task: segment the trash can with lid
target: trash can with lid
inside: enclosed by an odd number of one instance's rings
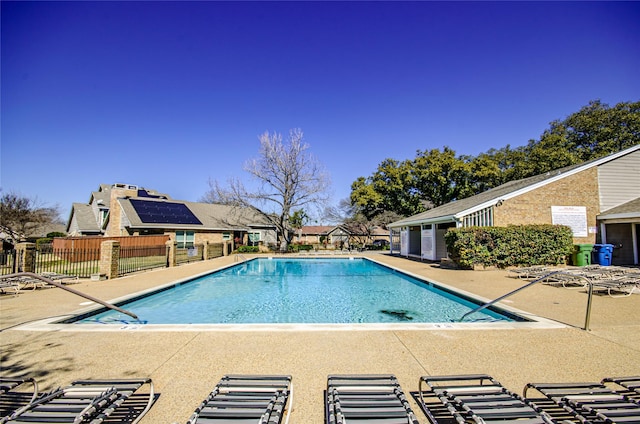
[[[593,256],[594,262],[602,266],[610,266],[612,262],[612,255],[614,246],[611,244],[594,244]]]
[[[593,248],[593,244],[578,244],[574,246],[574,251],[572,257],[573,261],[573,265],[578,266],[586,266],[591,264],[591,255]]]

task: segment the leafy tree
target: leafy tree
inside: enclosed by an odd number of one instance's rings
[[[250,208],[259,213],[276,227],[280,243],[280,249],[285,251],[292,238],[294,228],[290,221],[294,209],[309,205],[316,204],[326,200],[329,179],[322,165],[308,152],[309,146],[303,139],[303,132],[299,129],[291,129],[287,142],[283,142],[281,134],[266,132],[259,136],[260,144],[259,156],[245,163],[244,168],[260,185],[257,189],[247,189],[240,179],[230,180],[225,188],[216,181],[209,181],[210,188],[203,198],[205,202],[226,204]]]
[[[309,222],[310,218],[303,209],[300,209],[295,211],[289,218],[289,222],[293,230],[299,231],[305,226],[307,222]]]
[[[429,151],[418,151],[416,157],[413,162],[413,172],[415,176],[416,188],[419,193],[421,198],[429,201],[434,206],[439,206],[454,200],[466,197],[472,194],[468,182],[468,178],[469,172],[467,163],[456,157],[455,152],[448,147],[444,147],[443,152],[438,149],[433,149]]]
[[[46,207],[39,204],[37,200],[32,198],[26,197],[14,192],[9,192],[0,196],[0,231],[3,232],[14,245],[21,240],[46,225],[60,222],[58,207]]]
[[[412,165],[410,161],[399,162],[392,159],[385,159],[378,167],[375,173],[369,178],[359,177],[352,185],[351,204],[369,220],[386,211],[392,211],[404,216],[420,212],[426,210],[424,204],[415,188],[415,177],[412,172]]]
[[[571,115],[561,122],[562,133],[571,149],[577,156],[580,162],[608,155],[640,143],[640,102],[630,103],[620,103],[612,108],[598,100],[591,102],[579,111]],[[553,122],[551,129],[555,129],[557,123]]]
[[[359,177],[352,185],[350,200],[356,211],[363,214],[370,220],[388,210],[403,216],[412,215],[421,211],[482,192],[510,181],[521,179],[607,155],[640,144],[640,102],[622,102],[612,108],[599,101],[593,101],[563,120],[554,120],[537,141],[532,139],[522,147],[513,148],[509,145],[498,149],[492,149],[475,157],[467,156],[456,157],[455,152],[449,148],[417,151],[415,159],[401,162],[389,159],[382,162],[370,177]]]
[[[383,193],[377,192],[371,181],[371,178],[367,179],[363,177],[360,177],[351,184],[351,193],[350,197],[352,205],[360,211],[366,216],[371,217],[381,213],[384,209],[383,201],[384,197]],[[325,215],[327,212],[332,216],[340,216],[339,212],[331,210],[325,211]],[[343,217],[342,220],[347,217]]]

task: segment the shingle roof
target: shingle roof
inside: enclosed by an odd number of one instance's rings
[[[627,218],[640,218],[640,198],[637,198],[626,203],[619,205],[601,213],[597,218],[602,220],[604,219]]]
[[[640,144],[633,147],[611,155],[581,163],[527,178],[509,182],[489,190],[470,197],[451,202],[429,210],[389,224],[389,228],[416,224],[423,222],[452,221],[459,217],[491,205],[503,200],[520,194],[525,191],[531,190],[537,187],[609,161],[640,149]]]
[[[330,231],[336,227],[334,226],[303,226],[301,230],[302,234],[307,235],[319,235],[326,234]]]
[[[92,232],[99,233],[101,230],[97,222],[91,206],[91,205],[79,203],[72,203],[72,216],[76,216],[75,217],[79,232]],[[69,230],[69,226],[67,224],[67,231]]]

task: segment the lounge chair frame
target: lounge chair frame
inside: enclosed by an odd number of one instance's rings
[[[417,424],[419,423],[396,377],[390,374],[368,374],[364,375],[330,375],[327,379],[325,410],[326,424],[340,424],[356,422],[397,423]]]
[[[426,398],[438,398],[456,422],[462,424],[473,422],[481,424],[488,423],[554,424],[553,418],[518,395],[508,390],[492,377],[485,374],[470,374],[466,375],[422,376],[419,382],[419,397],[421,406],[432,423],[439,423],[438,414],[432,412]]]
[[[150,409],[155,398],[152,379],[104,379],[102,380],[78,380],[63,388],[56,389],[39,397],[32,402],[16,411],[9,416],[0,421],[0,423],[8,422],[13,423],[27,422],[44,423],[59,422],[100,424],[112,416],[119,415],[128,417],[126,421],[135,424],[139,422]],[[125,404],[143,385],[149,385],[148,399],[144,408],[138,412],[137,407],[129,408]]]
[[[0,377],[0,421],[8,418],[16,411],[35,401],[38,395],[38,386],[36,380],[30,377],[20,378]],[[30,391],[23,391],[23,387],[31,387]]]
[[[213,390],[196,409],[186,424],[222,422],[272,424],[279,424],[284,419],[285,424],[289,421],[291,406],[286,406],[293,404],[293,390],[292,377],[288,375],[224,375]]]
[[[583,423],[603,422],[610,423],[621,421],[631,421],[640,422],[640,404],[626,396],[615,391],[601,383],[529,383],[524,387],[523,396],[526,397],[529,390],[533,389],[574,416],[577,420]]]

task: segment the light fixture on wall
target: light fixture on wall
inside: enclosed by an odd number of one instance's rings
[[[502,199],[498,200],[494,207],[498,207],[502,206],[503,202],[503,201]]]

